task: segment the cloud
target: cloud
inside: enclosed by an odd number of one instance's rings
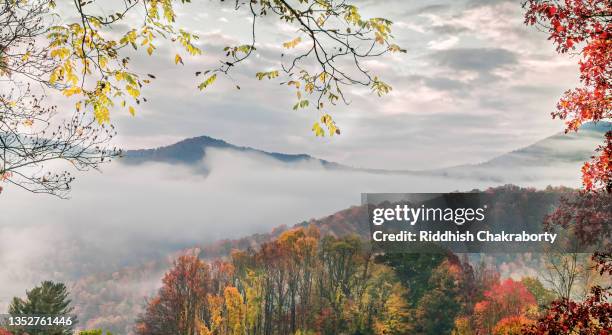
[[[454,70],[461,70],[474,71],[483,74],[487,74],[496,69],[513,65],[518,64],[518,57],[515,53],[505,49],[497,48],[457,48],[445,50],[437,51],[430,55],[436,64],[440,66],[444,66]]]
[[[455,45],[459,42],[459,37],[455,36],[450,36],[452,37],[449,37],[432,41],[429,42],[428,45],[429,48],[435,50],[443,50],[448,49]]]
[[[437,90],[446,91],[464,91],[468,86],[463,82],[439,76],[439,77],[423,77],[424,84],[428,86]]]

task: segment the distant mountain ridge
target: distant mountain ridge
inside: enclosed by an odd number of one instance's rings
[[[264,151],[249,147],[237,146],[220,139],[213,138],[208,136],[198,136],[200,137],[189,138],[168,146],[160,147],[153,149],[130,150],[126,152],[123,162],[129,164],[138,164],[146,162],[156,162],[175,163],[194,164],[202,160],[206,155],[206,150],[210,148],[232,150],[240,152],[261,154],[285,163],[293,163],[309,161],[317,161],[326,167],[341,167],[341,165],[336,163],[316,158],[306,154],[290,154]]]
[[[554,164],[559,162],[568,163],[582,162],[589,159],[597,144],[601,142],[601,136],[608,131],[612,131],[612,123],[605,121],[584,124],[578,133],[560,133],[543,139],[531,145],[501,155],[481,163],[463,165],[426,171],[396,170],[373,169],[354,167],[314,157],[307,154],[291,154],[266,151],[244,146],[238,146],[225,141],[207,136],[203,136],[186,139],[171,145],[150,149],[130,150],[126,152],[122,162],[126,164],[140,164],[148,162],[178,163],[190,165],[198,163],[205,157],[207,149],[220,149],[246,153],[253,153],[262,155],[284,163],[319,162],[323,167],[328,168],[383,174],[413,174],[418,175],[425,174],[432,175],[455,176],[460,177],[470,170],[497,169],[506,169],[512,166],[527,168],[531,166],[544,166]]]
[[[482,164],[487,164],[500,165],[505,164],[508,157],[531,156],[532,158],[539,157],[549,157],[564,161],[583,161],[588,159],[592,154],[592,152],[584,152],[583,148],[569,148],[563,144],[573,140],[585,140],[587,141],[592,139],[598,142],[602,141],[601,136],[608,131],[612,131],[612,122],[601,121],[597,123],[589,123],[585,124],[581,127],[579,132],[561,133],[548,137],[526,147],[516,150],[510,152],[494,158]]]
[[[503,154],[481,163],[469,164],[429,171],[429,175],[434,175],[452,178],[470,178],[477,174],[481,180],[488,180],[498,182],[507,182],[510,175],[522,175],[524,180],[537,180],[540,176],[561,171],[579,171],[581,165],[592,157],[597,146],[603,142],[603,135],[607,132],[612,130],[612,122],[601,121],[595,124],[591,123],[584,124],[578,132],[559,133],[536,142],[528,146]]]

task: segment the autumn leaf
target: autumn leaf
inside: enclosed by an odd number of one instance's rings
[[[270,79],[271,79],[275,78],[279,76],[279,72],[277,70],[273,70],[273,71],[264,72],[260,72],[256,73],[256,75],[257,79],[261,80],[265,78]]]
[[[313,125],[312,130],[315,134],[315,136],[320,137],[324,137],[325,135],[325,133],[323,129],[319,123],[320,122],[315,122]]]
[[[179,63],[183,65],[184,65],[182,58],[179,54],[176,54],[175,57],[175,64],[179,64]]]
[[[302,41],[301,37],[298,37],[290,41],[283,43],[283,47],[287,49],[291,49],[296,47]]]
[[[82,89],[81,88],[76,86],[72,86],[63,90],[62,92],[65,96],[69,97],[75,94],[79,94],[82,93]]]
[[[209,76],[205,81],[201,83],[198,87],[201,91],[205,89],[209,86],[213,84],[216,80],[217,76],[217,74],[212,74],[214,75]]]

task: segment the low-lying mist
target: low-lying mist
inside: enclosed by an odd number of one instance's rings
[[[478,169],[470,176],[462,169],[461,179],[442,175],[404,174],[378,174],[356,171],[326,169],[317,162],[285,163],[254,153],[241,153],[229,150],[208,149],[204,160],[194,166],[152,163],[130,166],[115,162],[104,167],[102,173],[91,172],[78,176],[70,200],[62,200],[43,195],[34,195],[8,186],[0,197],[0,310],[4,310],[12,296],[24,294],[24,290],[45,279],[69,281],[86,274],[111,271],[120,267],[166,256],[174,251],[224,238],[234,238],[267,231],[282,224],[292,225],[311,218],[322,217],[359,203],[362,192],[433,192],[466,191],[509,183],[540,188],[550,185],[578,186],[578,163],[555,169],[534,168],[528,171],[506,167],[498,173],[491,171],[487,173],[503,177],[481,179]]]

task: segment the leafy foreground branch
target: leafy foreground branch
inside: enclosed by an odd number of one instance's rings
[[[65,197],[70,189],[70,184],[75,178],[67,171],[56,173],[45,167],[52,162],[62,161],[78,170],[95,169],[101,163],[118,155],[120,151],[106,147],[108,143],[115,134],[113,127],[109,125],[99,125],[91,114],[86,113],[79,108],[73,113],[60,113],[55,106],[48,106],[45,92],[38,84],[60,64],[50,56],[50,46],[40,44],[40,40],[50,30],[44,20],[48,14],[50,2],[40,1],[15,3],[11,1],[0,3],[0,24],[2,28],[0,35],[0,82],[2,89],[0,96],[0,182],[8,183],[35,193],[45,193]],[[0,193],[3,188],[0,184]]]
[[[8,0],[0,2],[0,81],[3,93],[0,97],[0,180],[35,192],[66,196],[73,178],[68,172],[57,174],[49,172],[48,164],[52,161],[64,161],[81,170],[97,168],[99,164],[117,156],[119,152],[106,146],[115,133],[110,123],[112,110],[123,109],[133,115],[141,104],[147,101],[144,88],[156,78],[155,74],[133,71],[131,56],[138,53],[155,54],[162,45],[170,47],[173,62],[178,65],[203,54],[198,36],[178,26],[177,7],[190,5],[188,0],[130,0],[117,2],[83,1],[61,2],[61,11],[54,0]],[[313,109],[317,111],[312,129],[316,136],[340,134],[339,128],[326,109],[340,101],[348,103],[344,88],[352,86],[366,86],[379,96],[389,92],[392,88],[364,66],[363,60],[379,57],[390,52],[405,52],[392,41],[391,22],[383,18],[363,18],[357,7],[344,1],[326,0],[254,0],[234,2],[236,14],[249,13],[251,36],[245,44],[224,46],[218,67],[197,71],[195,75],[205,77],[197,88],[204,90],[215,83],[218,75],[225,75],[232,81],[231,72],[238,64],[257,53],[257,24],[263,17],[271,17],[295,29],[295,38],[284,43],[278,66],[253,73],[258,80],[283,78],[282,84],[294,90],[297,100],[292,109]],[[74,108],[58,110],[47,103],[48,97],[57,93],[64,95]]]
[[[583,123],[612,120],[612,2],[605,0],[558,1],[554,0],[526,0],[523,5],[527,10],[525,14],[525,23],[537,27],[548,34],[559,54],[577,54],[581,57],[579,63],[581,87],[567,91],[557,105],[557,110],[550,114],[555,117],[566,121],[566,132],[577,131]],[[604,136],[604,143],[597,148],[597,154],[582,166],[583,183],[587,191],[600,190],[612,191],[612,131],[608,131]]]

